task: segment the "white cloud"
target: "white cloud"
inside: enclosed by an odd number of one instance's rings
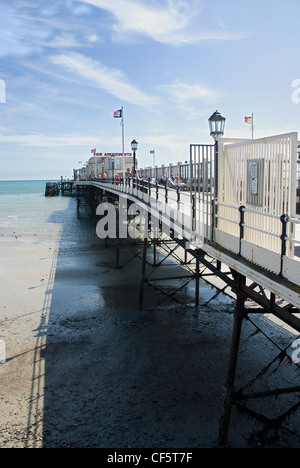
[[[91,145],[91,141],[95,141],[96,137],[91,135],[87,136],[84,136],[76,134],[67,134],[62,136],[56,135],[55,136],[42,134],[43,133],[19,134],[4,134],[0,135],[0,143],[13,143],[17,146],[19,144],[25,147],[42,147],[51,148],[74,147],[76,148],[81,147],[88,147]]]
[[[50,32],[37,28],[31,28],[28,24],[18,17],[12,8],[4,6],[1,6],[1,18],[0,41],[0,57],[13,56],[26,56],[33,52],[40,51],[40,48],[35,44],[40,40],[45,40],[48,36]]]
[[[197,101],[214,102],[218,98],[222,96],[222,93],[220,92],[204,86],[200,84],[190,84],[179,81],[177,81],[172,84],[164,85],[160,85],[158,88],[170,94],[171,97],[178,102],[181,103],[188,101]]]
[[[134,85],[130,83],[126,75],[120,70],[108,67],[99,62],[78,53],[72,53],[67,55],[63,54],[55,55],[49,58],[53,64],[61,66],[73,74],[84,79],[86,84],[92,86],[103,89],[108,93],[118,98],[122,101],[128,102],[142,107],[146,107],[149,109],[154,109],[154,106],[158,104],[157,98],[146,94]]]
[[[65,31],[62,31],[51,39],[46,41],[42,41],[40,40],[36,41],[37,45],[49,48],[58,49],[76,48],[80,48],[92,46],[98,43],[103,41],[95,34],[91,33],[87,33],[79,35]]]
[[[168,96],[171,103],[182,112],[185,114],[187,120],[192,120],[199,117],[199,103],[206,106],[216,102],[223,97],[223,93],[203,85],[199,83],[191,84],[180,81],[175,81],[173,84],[161,85],[157,87],[158,90],[164,92]]]
[[[27,0],[26,2],[20,1],[13,5],[0,5],[1,22],[2,24],[0,31],[0,57],[18,56],[17,57],[27,56],[37,53],[41,54],[47,48],[51,48],[58,49],[90,47],[98,43],[103,41],[95,31],[91,25],[88,16],[91,9],[88,5],[80,5],[76,2],[68,1],[63,6],[57,1],[48,6],[40,5],[38,1]],[[63,8],[67,9],[65,14]]]
[[[77,41],[76,37],[72,34],[64,32],[63,32],[58,36],[55,37],[49,42],[42,44],[48,47],[55,48],[63,48],[78,47],[82,45]]]
[[[199,32],[199,26],[196,32],[191,32],[189,27],[193,18],[199,13],[199,1],[195,0],[166,0],[162,7],[159,1],[159,7],[155,6],[155,2],[146,5],[137,0],[80,0],[86,3],[107,11],[111,13],[115,18],[117,22],[114,26],[115,37],[121,40],[133,34],[148,36],[157,41],[162,43],[176,45],[190,44],[205,40],[219,39],[220,40],[229,40],[238,39],[245,36],[237,33],[208,31],[203,31]]]

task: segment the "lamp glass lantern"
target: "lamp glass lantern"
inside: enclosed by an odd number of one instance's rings
[[[133,152],[133,170],[134,178],[136,175],[136,153],[138,146],[138,142],[135,140],[134,139],[131,143],[131,147]]]
[[[138,148],[138,142],[135,140],[134,139],[131,143],[131,148],[133,152],[136,152]]]
[[[215,139],[223,135],[224,134],[225,124],[225,117],[223,117],[217,110],[209,119],[209,123],[210,135]]]

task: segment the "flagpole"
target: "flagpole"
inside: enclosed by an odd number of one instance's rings
[[[254,115],[252,112],[252,128],[251,126],[252,132],[252,140],[254,137]]]
[[[122,105],[122,119],[121,123],[122,129],[122,143],[123,163],[123,182],[125,185],[125,158],[124,153],[125,155],[124,146],[124,109]]]

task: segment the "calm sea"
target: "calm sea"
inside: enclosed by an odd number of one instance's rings
[[[58,249],[59,267],[66,268],[72,264],[80,273],[80,282],[84,279],[92,288],[95,277],[98,288],[96,295],[99,301],[98,292],[104,280],[103,276],[99,279],[99,273],[103,265],[106,277],[110,272],[109,286],[111,286],[120,281],[118,270],[108,269],[108,265],[114,266],[116,262],[114,249],[105,249],[103,240],[98,238],[96,232],[96,221],[88,210],[84,212],[81,206],[81,218],[77,220],[76,197],[45,197],[45,191],[46,181],[0,181],[0,256],[7,249],[15,255],[20,255],[29,247],[36,246],[45,247],[45,251],[54,244]],[[136,307],[136,297],[139,285],[139,273],[141,266],[136,252],[137,264],[134,265],[132,261],[134,254],[133,249],[123,249],[122,254],[122,261],[129,264],[131,268],[122,270],[122,280],[127,294],[128,290],[132,289],[134,307]],[[213,294],[209,286],[201,285],[201,294],[204,301]],[[116,300],[118,291],[114,287],[108,301]],[[190,293],[193,301],[194,295],[194,287],[192,284]],[[91,267],[97,268],[97,272],[91,273]],[[219,308],[222,301],[220,297],[217,298]],[[81,263],[76,266],[76,261],[80,258]],[[90,291],[90,298],[95,293]],[[136,281],[134,288],[131,283]],[[80,288],[75,282],[75,288]],[[173,281],[170,287],[174,288]],[[191,299],[185,298],[186,302]],[[224,299],[226,304],[228,299]]]
[[[88,216],[84,219],[78,222],[76,214],[76,198],[59,196],[55,197],[45,197],[45,191],[46,181],[0,181],[0,247],[17,241],[18,247],[26,246],[29,243],[52,243],[58,241],[66,247],[73,247],[80,244],[83,245],[86,241],[97,240],[94,225],[94,220]]]

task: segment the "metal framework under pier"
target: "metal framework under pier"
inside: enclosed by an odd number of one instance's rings
[[[195,269],[189,267],[190,275],[181,277],[188,281],[182,285],[183,289],[190,281],[195,280],[195,307],[199,306],[199,282],[201,278],[216,288],[216,293],[212,299],[220,293],[224,294],[227,287],[236,296],[234,314],[234,322],[229,359],[222,411],[219,429],[219,445],[226,447],[230,425],[231,412],[234,407],[247,416],[254,419],[262,425],[261,429],[255,436],[261,443],[269,433],[277,434],[291,415],[300,408],[300,399],[289,408],[272,420],[247,406],[248,400],[259,399],[287,394],[300,394],[300,386],[264,390],[247,393],[246,389],[268,372],[273,365],[276,371],[284,363],[296,365],[292,360],[288,352],[292,343],[284,349],[278,348],[278,353],[273,360],[269,363],[252,379],[240,389],[235,389],[235,379],[238,366],[238,359],[243,320],[249,320],[254,326],[257,333],[264,333],[265,338],[271,340],[251,318],[251,314],[272,314],[279,318],[285,323],[289,325],[300,333],[300,319],[296,314],[300,312],[292,305],[285,303],[280,307],[276,302],[276,298],[273,293],[269,294],[259,284],[254,282],[247,284],[247,278],[231,268],[228,272],[227,265],[222,265],[220,261],[215,262],[212,258],[207,258],[205,251],[186,249],[183,241],[175,238],[173,248],[169,247],[169,253],[166,258],[170,255],[174,258],[174,253],[179,245],[184,249],[185,255],[190,254],[195,261]],[[143,305],[144,289],[146,285],[153,287],[150,279],[150,275],[146,276],[146,253],[148,248],[153,246],[151,239],[144,239],[144,251],[142,261],[142,275],[139,302],[140,310]],[[223,280],[224,288],[217,287],[214,283],[214,277]],[[256,307],[250,307],[245,304],[249,301],[256,303]],[[176,300],[175,296],[177,289],[169,296]],[[175,260],[180,262],[180,256]],[[208,269],[210,274],[204,273]],[[201,273],[201,265],[204,269]]]
[[[273,366],[277,369],[286,363],[293,364],[299,370],[299,366],[293,362],[288,352],[292,343],[283,349],[276,345],[279,353],[253,378],[240,389],[235,388],[241,337],[243,322],[246,320],[251,322],[255,328],[255,333],[262,333],[265,338],[272,341],[271,337],[266,334],[252,318],[252,314],[272,314],[300,334],[300,326],[299,309],[273,292],[268,291],[258,280],[254,281],[230,266],[230,262],[221,261],[217,255],[212,256],[202,249],[193,249],[182,239],[176,237],[172,228],[167,234],[161,230],[163,224],[159,223],[160,231],[159,238],[151,238],[151,217],[149,217],[148,236],[143,239],[132,241],[135,246],[140,246],[141,250],[138,255],[141,260],[141,271],[140,290],[137,307],[143,310],[145,288],[149,287],[160,291],[163,298],[161,303],[168,299],[180,304],[180,300],[175,295],[194,280],[195,286],[195,307],[199,306],[199,288],[200,280],[204,280],[215,288],[216,292],[213,297],[219,294],[228,294],[235,300],[234,321],[222,409],[219,428],[219,446],[226,446],[230,428],[230,420],[233,408],[236,408],[247,416],[256,419],[261,425],[261,429],[256,435],[261,441],[269,432],[277,433],[284,425],[286,421],[300,406],[299,397],[293,405],[275,418],[271,419],[250,407],[247,403],[257,399],[264,399],[282,395],[293,394],[296,398],[300,393],[300,386],[253,391],[248,390],[254,382],[258,382],[262,375],[267,374]],[[160,268],[168,258],[182,265],[185,269],[179,279],[183,280],[182,284],[171,292],[165,291],[163,285],[165,280],[171,279],[162,275],[154,279],[152,273]],[[113,202],[118,201],[118,194],[100,187],[85,186],[77,190],[77,211],[79,217],[80,211],[80,196],[84,196],[89,202],[94,213],[98,203],[104,199]],[[116,249],[116,267],[121,267],[121,261],[122,243],[127,240],[118,239],[114,244]],[[281,278],[277,278],[282,289],[285,282],[287,290],[293,286]],[[149,262],[147,255],[148,248],[153,250],[153,261]],[[158,261],[157,251],[164,255],[163,259]],[[216,286],[215,278],[222,282],[222,286]],[[225,253],[229,256],[236,258],[234,254]],[[122,266],[124,267],[132,260],[128,260]],[[129,204],[134,200],[127,199]],[[181,255],[177,253],[181,248]],[[241,258],[237,259],[242,262]]]

